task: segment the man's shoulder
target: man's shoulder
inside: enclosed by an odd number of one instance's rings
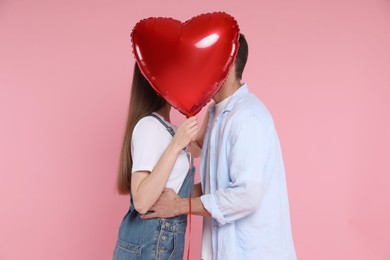
[[[232,126],[244,126],[249,124],[247,123],[255,121],[263,127],[268,128],[273,128],[274,126],[273,120],[271,115],[269,111],[262,101],[256,96],[252,92],[247,92],[246,94],[239,97],[236,101],[229,114],[228,120]]]
[[[244,95],[243,95],[239,98],[238,98],[233,107],[232,110],[233,113],[242,116],[270,116],[270,113],[267,108],[264,104],[257,96],[250,92],[249,92]]]

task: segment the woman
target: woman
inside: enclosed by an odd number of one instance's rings
[[[157,95],[140,71],[139,66],[135,64],[128,116],[125,134],[122,148],[118,178],[118,187],[120,194],[131,194],[131,205],[120,226],[118,238],[114,253],[114,260],[143,259],[183,259],[185,233],[188,217],[184,215],[169,219],[159,219],[141,220],[139,215],[146,214],[157,200],[165,188],[171,188],[182,197],[189,197],[194,183],[194,169],[191,157],[185,148],[196,136],[198,127],[195,117],[188,118],[177,129],[175,134],[174,128],[170,123],[169,115],[171,107],[164,99]]]

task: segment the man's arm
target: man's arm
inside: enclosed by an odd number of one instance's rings
[[[264,171],[266,162],[271,155],[268,142],[272,142],[265,128],[259,121],[251,117],[249,121],[247,118],[245,124],[240,122],[236,123],[239,127],[235,130],[230,155],[230,160],[229,164],[231,181],[226,189],[220,189],[213,193],[203,195],[192,199],[192,214],[203,216],[212,216],[221,225],[240,219],[254,212],[260,205],[263,191],[269,177]],[[158,217],[165,218],[173,217],[179,215],[189,213],[189,203],[188,199],[182,198],[172,191],[165,190],[151,210],[155,212],[144,216],[144,219],[154,218]]]
[[[197,183],[196,185],[195,183],[193,190],[191,198],[192,196],[192,198],[199,197],[203,195],[202,186],[201,188],[201,183]]]
[[[195,140],[191,142],[191,154],[192,154],[194,158],[199,158],[201,155],[203,144],[204,138],[207,128],[208,121],[209,119],[209,115],[208,111],[206,111],[201,128],[198,132],[197,136]]]
[[[268,182],[269,176],[269,172],[264,171],[266,163],[275,152],[271,152],[269,142],[274,142],[275,135],[268,134],[265,126],[255,118],[246,119],[245,124],[241,122],[236,122],[237,127],[234,131],[232,138],[232,145],[230,153],[229,174],[231,181],[225,189],[220,189],[213,193],[203,195],[199,197],[192,198],[191,202],[192,206],[192,214],[203,216],[212,216],[221,225],[235,221],[244,217],[252,213],[259,207],[263,195],[264,187]],[[152,208],[155,212],[143,217],[146,218],[152,218],[159,217],[166,218],[188,213],[189,211],[189,200],[178,197],[173,191],[164,191],[160,198]],[[169,199],[164,198],[169,197]]]
[[[265,189],[269,182],[271,171],[267,169],[273,161],[276,155],[275,144],[276,133],[269,127],[257,118],[253,117],[242,117],[236,119],[235,128],[231,129],[230,140],[231,145],[228,157],[228,161],[229,177],[230,181],[224,189],[219,189],[212,193],[201,196],[201,202],[205,208],[220,225],[233,222],[243,218],[254,212],[259,208]]]
[[[210,213],[205,209],[200,199],[200,197],[184,198],[179,197],[172,189],[165,189],[164,191],[153,207],[149,210],[153,213],[146,214],[141,216],[142,219],[163,218],[169,218],[184,214],[190,214],[190,199],[191,201],[191,214],[195,215],[211,217]],[[194,185],[194,194],[196,189],[201,192],[200,183]]]

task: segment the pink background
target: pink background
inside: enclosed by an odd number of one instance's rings
[[[39,0],[32,1],[0,0],[0,259],[111,259],[119,224],[128,207],[129,197],[116,195],[115,186],[116,170],[128,103],[133,59],[130,49],[129,33],[138,20],[151,16],[169,16],[184,20],[203,12],[226,11],[236,17],[250,44],[250,55],[244,80],[270,109],[278,129],[284,154],[290,199],[293,232],[298,258],[303,260],[390,259],[390,168],[389,164],[390,128],[390,2],[383,0],[326,0],[229,1],[225,0],[201,1],[135,1],[81,0],[61,1]],[[193,225],[191,259],[199,259],[201,218],[195,217]],[[183,117],[173,112],[174,122],[179,123]]]

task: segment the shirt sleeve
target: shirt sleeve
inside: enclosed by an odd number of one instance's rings
[[[250,214],[259,208],[268,176],[265,170],[267,162],[271,152],[270,146],[272,141],[269,134],[269,128],[267,129],[266,125],[257,118],[253,117],[237,124],[237,129],[233,129],[231,136],[230,135],[231,150],[228,157],[229,173],[230,181],[225,189],[218,189],[215,193],[203,195],[201,200],[205,208],[220,225],[226,224],[242,218]]]
[[[139,171],[147,171],[151,172],[165,150],[167,145],[164,139],[162,130],[167,131],[161,127],[158,121],[151,117],[145,117],[138,122],[133,131],[131,146],[132,158],[133,162],[132,169],[132,173]]]

